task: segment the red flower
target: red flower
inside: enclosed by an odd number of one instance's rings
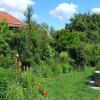
[[[46,95],[49,93],[47,92],[49,91],[45,90],[41,92]]]

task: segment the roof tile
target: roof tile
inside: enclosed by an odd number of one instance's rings
[[[8,22],[9,25],[14,26],[12,25],[17,26],[15,25],[21,26],[26,25],[18,19],[11,15],[6,12],[4,12],[0,11],[0,20],[4,20]]]

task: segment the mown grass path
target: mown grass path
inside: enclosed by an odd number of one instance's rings
[[[72,72],[64,74],[55,78],[43,79],[37,79],[37,81],[41,83],[48,89],[49,93],[47,96],[43,97],[41,97],[40,95],[39,100],[100,100],[100,91],[98,90],[91,89],[86,82],[87,81],[86,78],[90,76],[92,74],[93,70],[93,69],[90,68],[85,71],[83,72],[76,72],[74,73]]]

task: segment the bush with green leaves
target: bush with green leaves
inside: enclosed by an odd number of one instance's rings
[[[12,84],[15,80],[16,76],[15,77],[16,73],[15,75],[15,70],[11,68],[6,69],[1,67],[0,68],[0,100],[5,100],[7,91],[7,87]]]
[[[63,71],[63,69],[62,64],[61,64],[58,62],[54,62],[54,63],[50,65],[51,70],[52,70],[54,78],[55,76],[59,76]]]
[[[100,56],[100,43],[96,43],[98,44],[85,44],[84,46],[84,50],[86,54],[85,60],[86,58],[86,63],[89,67],[90,66],[94,67],[100,60],[99,61],[100,57],[99,54]]]
[[[100,62],[98,62],[95,67],[96,67],[96,70],[100,70]]]
[[[33,71],[31,67],[30,69],[29,69],[26,71],[20,73],[20,84],[21,84],[23,88],[27,88],[31,86],[34,86],[34,82]]]
[[[72,66],[69,64],[67,63],[65,64],[66,63],[62,64],[63,69],[63,73],[66,73],[72,70]]]
[[[72,47],[78,47],[79,46],[81,42],[81,37],[83,36],[80,36],[84,33],[78,32],[69,32],[71,31],[64,29],[62,29],[56,32],[56,33],[52,35],[52,43],[51,44],[53,48],[55,48],[56,51],[60,53],[62,51],[67,51]]]
[[[8,100],[25,100],[24,97],[24,93],[23,88],[19,85],[15,83],[13,84],[9,86],[8,85],[6,98]]]
[[[4,68],[8,68],[13,67],[14,69],[15,65],[15,58],[14,60],[11,56],[7,56],[1,55],[0,58],[0,66]]]
[[[47,64],[43,61],[41,61],[39,67],[40,71],[39,75],[40,73],[40,76],[42,76],[46,78],[54,76],[53,75],[53,73],[49,65]]]
[[[80,48],[72,48],[69,50],[70,56],[74,62],[71,62],[75,64],[72,64],[74,69],[84,70],[85,68],[85,53],[83,49],[79,47]]]
[[[59,55],[62,61],[66,61],[67,62],[69,58],[69,56],[68,52],[62,51],[62,53],[61,51]]]
[[[19,84],[23,89],[25,99],[23,100],[33,100],[31,99],[35,98],[35,93],[34,89],[35,83],[33,73],[33,71],[31,67],[30,69],[24,72],[20,73]]]

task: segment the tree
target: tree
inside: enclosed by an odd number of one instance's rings
[[[99,30],[100,24],[100,14],[96,14],[84,13],[78,13],[80,14],[76,14],[73,18],[70,19],[70,24],[66,24],[65,28],[71,31],[73,31],[84,32],[85,38],[86,38],[84,42],[93,43],[95,42],[96,43],[100,42],[100,28]]]
[[[70,49],[70,48],[74,46],[74,47],[77,46],[75,47],[79,46],[81,41],[80,40],[80,36],[82,35],[78,35],[82,33],[80,32],[71,32],[65,29],[63,29],[56,32],[56,33],[52,35],[53,39],[52,40],[52,44],[51,42],[52,47],[54,47],[57,52],[58,50],[59,54],[61,51],[65,51]]]
[[[25,19],[26,17],[25,22],[28,24],[29,28],[30,29],[31,29],[31,25],[32,21],[33,10],[32,6],[28,6],[25,12],[24,13]]]
[[[67,22],[65,28],[68,29],[70,29],[72,31],[79,31],[84,32],[82,31],[86,30],[87,26],[86,17],[87,19],[87,14],[82,15],[84,14],[75,14],[75,16],[74,17],[70,19],[70,24],[67,24]]]

